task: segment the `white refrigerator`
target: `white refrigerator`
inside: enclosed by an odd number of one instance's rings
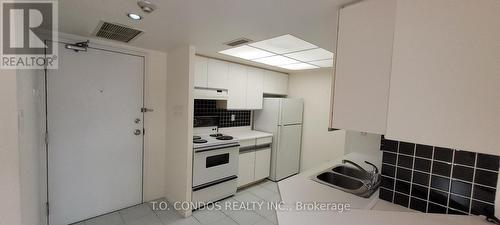
[[[303,99],[275,98],[264,98],[263,103],[263,109],[254,112],[254,129],[259,131],[268,132],[273,134],[273,140],[271,164],[270,179],[274,181],[278,181],[298,173],[299,172],[302,130],[303,106]]]

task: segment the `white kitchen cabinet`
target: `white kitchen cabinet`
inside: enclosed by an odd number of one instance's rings
[[[399,0],[397,6],[396,24],[394,40],[394,49],[390,87],[387,133],[387,138],[458,149],[500,155],[500,87],[500,12],[500,0],[471,1],[467,0],[451,0],[429,1]]]
[[[386,132],[389,89],[391,70],[393,39],[395,22],[396,0],[375,0],[371,1],[365,1],[340,9],[338,42],[334,83],[333,115],[333,124],[334,128],[381,134]]]
[[[208,88],[217,89],[227,89],[228,87],[228,75],[229,63],[224,61],[213,59],[208,59],[207,72],[207,86]]]
[[[270,173],[271,155],[271,148],[267,147],[269,148],[257,149],[255,152],[255,172],[254,179],[256,180],[260,180],[269,177]]]
[[[239,157],[239,162],[238,183],[238,187],[240,187],[250,183],[254,182],[255,174],[255,159],[256,154],[255,151],[247,151],[245,152],[240,152]]]
[[[228,85],[228,92],[227,109],[246,109],[246,104],[247,84],[246,86],[247,80],[247,71],[246,66],[241,65],[237,64],[229,64]]]
[[[208,58],[203,57],[199,56],[195,56],[195,70],[194,75],[195,73],[194,80],[194,84],[195,88],[207,88],[208,86],[208,72],[207,74],[208,66]]]
[[[262,109],[263,99],[263,92],[264,70],[256,68],[251,67],[247,67],[246,100],[246,108],[255,110],[256,109]]]
[[[263,92],[267,94],[283,95],[287,95],[288,93],[288,75],[286,74],[272,71],[266,70],[264,74]]]
[[[270,173],[271,159],[271,155],[272,137],[266,137],[262,138],[244,140],[240,141],[239,169],[238,178],[238,188],[246,185],[269,177]]]

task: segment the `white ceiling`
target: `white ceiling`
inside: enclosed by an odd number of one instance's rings
[[[276,67],[266,66],[223,55],[216,52],[229,48],[222,43],[243,37],[258,41],[286,34],[290,34],[330,51],[335,52],[334,48],[336,37],[337,11],[340,6],[356,0],[149,0],[157,5],[157,10],[150,14],[143,13],[138,7],[135,0],[64,0],[59,2],[59,28],[61,32],[85,36],[91,36],[100,20],[124,24],[145,31],[143,35],[129,43],[134,46],[167,52],[176,46],[188,44],[195,46],[199,54],[280,70]],[[139,12],[144,18],[139,21],[132,21],[125,14],[129,12]]]

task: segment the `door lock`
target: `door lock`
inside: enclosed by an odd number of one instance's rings
[[[139,124],[141,121],[141,119],[139,118],[137,118],[133,121],[137,124]]]
[[[135,129],[134,134],[138,136],[138,135],[142,135],[140,134],[142,133],[140,129]]]

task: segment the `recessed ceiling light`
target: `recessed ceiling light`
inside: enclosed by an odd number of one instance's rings
[[[291,64],[279,66],[279,67],[291,70],[298,70],[315,69],[320,67],[312,65],[311,64],[303,63],[302,63],[294,63],[296,64]]]
[[[324,60],[314,61],[309,62],[307,63],[311,64],[322,67],[333,67],[333,59],[326,59],[328,60]]]
[[[272,56],[275,55],[275,54],[255,48],[245,45],[243,46],[237,47],[218,52],[220,53],[232,56],[249,60]]]
[[[317,48],[317,46],[305,41],[291,35],[285,35],[270,39],[250,44],[249,45],[257,48],[272,52],[278,54],[282,54],[305,50],[315,48]]]
[[[127,15],[130,19],[135,20],[140,20],[143,18],[139,15],[134,13],[128,13]]]
[[[274,56],[263,58],[252,60],[252,61],[261,63],[273,66],[277,66],[289,64],[298,63],[298,61],[282,56],[276,55],[278,56]]]
[[[285,56],[304,62],[315,61],[328,59],[332,59],[333,57],[333,53],[321,48],[317,48],[315,49],[309,50],[296,52],[288,54],[285,54]]]

